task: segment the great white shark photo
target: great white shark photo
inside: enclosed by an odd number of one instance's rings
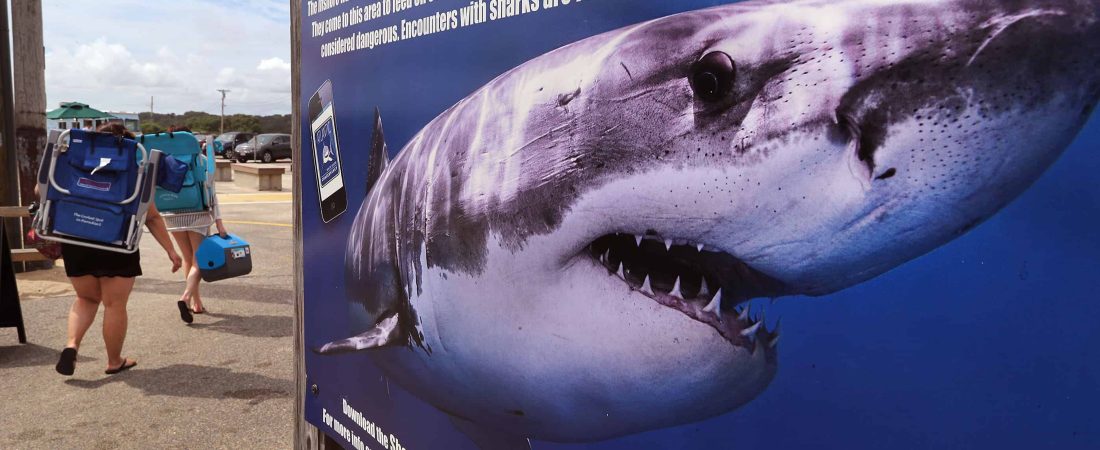
[[[345,269],[351,337],[316,347],[324,356],[365,351],[394,383],[445,413],[483,450],[530,448],[530,441],[591,442],[698,421],[733,411],[762,393],[776,374],[780,334],[746,306],[752,299],[828,295],[873,278],[969,232],[1020,195],[1055,161],[1088,120],[1100,96],[1100,0],[799,0],[742,2],[664,17],[581,40],[531,60],[499,76],[433,119],[388,162],[382,111],[376,114],[367,192],[346,242]]]

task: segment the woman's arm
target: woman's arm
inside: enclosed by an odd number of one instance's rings
[[[182,261],[179,255],[178,255],[167,231],[164,219],[156,208],[155,203],[150,202],[145,224],[149,231],[166,252],[169,258],[172,262],[172,272],[176,272],[182,266]]]
[[[215,220],[215,226],[218,232],[218,234],[224,238],[228,234],[224,226],[217,199],[217,195],[214,189],[214,183],[210,182],[208,190],[209,189],[211,201],[212,213]]]

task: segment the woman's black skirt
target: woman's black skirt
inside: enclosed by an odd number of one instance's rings
[[[127,254],[62,243],[62,256],[67,277],[93,276],[98,277],[125,277],[130,278],[143,275],[140,265],[140,251],[131,254]]]

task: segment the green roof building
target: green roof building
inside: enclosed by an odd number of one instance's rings
[[[126,123],[123,119],[112,114],[95,109],[86,104],[75,102],[62,102],[59,108],[46,113],[47,129],[70,129],[79,128],[95,130],[102,125],[113,122]]]

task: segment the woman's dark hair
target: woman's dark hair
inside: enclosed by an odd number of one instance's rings
[[[168,131],[171,132],[186,132],[190,133],[193,131],[187,126],[171,126]]]
[[[134,139],[135,135],[127,129],[126,130],[125,126],[119,123],[109,123],[103,125],[99,127],[97,131],[101,133],[108,133],[123,137],[125,138]]]

